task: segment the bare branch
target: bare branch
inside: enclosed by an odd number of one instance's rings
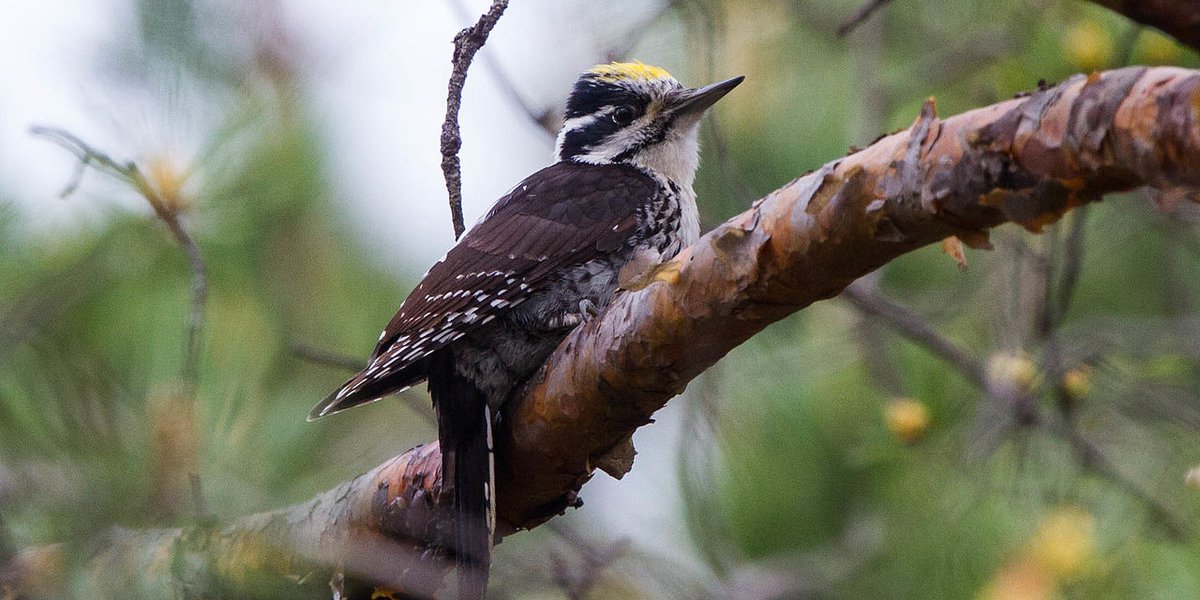
[[[1181,542],[1194,533],[1193,526],[1173,512],[1140,484],[1120,471],[1095,443],[1085,437],[1069,423],[1050,427],[1050,429],[1067,440],[1071,444],[1084,468],[1098,476],[1112,482],[1146,507],[1155,521],[1162,525],[1173,539]]]
[[[191,305],[186,317],[185,345],[182,363],[182,380],[190,389],[195,387],[198,377],[201,338],[207,294],[207,282],[206,267],[197,244],[181,222],[179,205],[171,199],[165,199],[133,161],[120,163],[105,153],[96,149],[64,129],[42,126],[33,126],[30,133],[58,145],[75,155],[79,161],[73,176],[62,193],[65,198],[76,190],[82,179],[84,168],[90,166],[127,184],[147,201],[160,221],[164,223],[185,255],[191,275]]]
[[[602,547],[585,544],[574,539],[568,539],[578,552],[578,565],[573,567],[564,555],[558,554],[551,556],[553,580],[565,593],[570,600],[584,600],[599,581],[605,570],[629,548],[631,542],[626,538],[622,538]]]
[[[924,347],[937,356],[949,363],[973,383],[982,388],[986,388],[986,374],[982,363],[970,353],[942,336],[919,315],[866,286],[856,283],[847,287],[842,294],[844,298],[865,314],[875,316],[904,336]]]
[[[1055,303],[1056,319],[1060,322],[1069,310],[1082,269],[1084,254],[1083,241],[1089,207],[1085,206],[1076,211],[1066,238],[1063,250],[1064,258],[1061,275],[1057,283],[1057,295]]]
[[[601,53],[605,61],[611,61],[627,59],[630,52],[652,31],[652,27],[662,16],[671,11],[681,4],[682,0],[666,0],[660,4],[658,8],[627,29],[621,44],[615,44],[605,49]],[[705,10],[708,8],[698,3],[693,3],[698,10]]]
[[[544,133],[552,140],[557,134],[557,116],[553,109],[547,108],[538,109],[531,105],[516,87],[509,74],[490,53],[484,53],[481,58],[488,70],[492,75],[500,89],[510,100],[530,121],[538,126],[538,130]],[[458,16],[465,20],[467,16],[467,8],[462,0],[455,0],[451,4]]]
[[[507,8],[508,0],[495,0],[490,8],[473,26],[462,30],[454,37],[454,51],[452,57],[452,72],[448,83],[447,109],[441,135],[442,168],[448,192],[452,221],[456,239],[465,231],[461,202],[461,173],[458,155],[462,142],[458,124],[458,116],[468,69],[476,53],[485,44],[489,34]]]
[[[317,348],[305,344],[297,343],[292,345],[292,352],[300,359],[316,364],[333,367],[355,373],[362,369],[367,364],[365,360],[351,356]]]
[[[872,0],[864,5],[846,22],[839,26],[836,33],[838,37],[843,37],[859,26],[872,16],[876,11],[890,3],[890,0]]]

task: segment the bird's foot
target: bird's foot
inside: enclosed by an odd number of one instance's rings
[[[589,299],[585,298],[579,301],[580,312],[578,316],[584,324],[600,314],[600,309]]]
[[[583,299],[578,303],[579,313],[564,313],[548,320],[543,327],[548,331],[573,328],[583,323],[588,322],[599,314],[600,310],[590,299]]]

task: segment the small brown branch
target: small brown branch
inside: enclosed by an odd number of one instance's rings
[[[858,27],[872,16],[876,12],[880,9],[889,4],[891,0],[872,0],[864,5],[848,20],[838,27],[836,34],[839,37],[843,37]]]
[[[1106,7],[1136,22],[1154,27],[1196,50],[1200,50],[1200,0],[1091,0],[1095,3]]]
[[[628,58],[628,54],[653,30],[652,26],[665,14],[679,6],[683,0],[666,0],[660,4],[658,8],[626,30],[626,34],[622,37],[623,43],[613,45],[600,52],[606,61],[624,60]],[[702,6],[698,3],[692,3],[697,10],[707,10],[707,7]]]
[[[362,359],[347,355],[316,348],[305,344],[292,344],[292,352],[300,359],[315,364],[333,367],[353,373],[357,372],[364,368],[366,361]]]
[[[1089,207],[1084,206],[1075,212],[1063,249],[1064,256],[1061,274],[1057,282],[1057,291],[1055,305],[1055,318],[1059,323],[1065,317],[1073,300],[1078,280],[1082,271],[1082,265],[1084,257],[1084,235]]]
[[[441,135],[442,168],[448,191],[452,222],[456,239],[461,236],[465,229],[462,207],[460,161],[458,155],[462,142],[458,124],[458,118],[467,72],[476,53],[485,44],[490,33],[507,7],[509,0],[494,0],[489,10],[481,16],[474,26],[462,30],[454,38],[454,51],[452,57],[452,72],[448,83],[447,109]]]
[[[848,286],[843,292],[841,296],[865,314],[878,317],[885,323],[901,334],[925,348],[954,367],[974,384],[982,388],[986,388],[986,372],[981,362],[974,356],[941,335],[918,314],[859,283]]]
[[[564,556],[555,553],[551,558],[553,580],[564,592],[570,600],[584,600],[599,581],[605,570],[629,548],[631,542],[626,538],[621,538],[601,548],[574,540],[570,540],[578,551],[579,564],[573,568]]]
[[[1146,507],[1155,521],[1163,526],[1172,539],[1179,541],[1187,540],[1195,531],[1191,524],[1178,516],[1141,485],[1121,472],[1095,443],[1085,437],[1068,422],[1055,427],[1050,427],[1052,431],[1066,439],[1072,446],[1082,466],[1097,476],[1109,480]]]

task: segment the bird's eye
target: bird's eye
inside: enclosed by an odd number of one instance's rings
[[[621,126],[625,126],[631,123],[637,115],[635,109],[629,106],[620,106],[615,109],[611,115],[611,117],[614,123]]]

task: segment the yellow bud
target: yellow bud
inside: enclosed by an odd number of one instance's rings
[[[160,201],[171,211],[176,212],[186,208],[190,201],[186,194],[184,187],[190,176],[190,172],[180,167],[169,155],[164,153],[152,156],[145,163],[145,177]]]
[[[1075,67],[1088,72],[1102,69],[1110,64],[1114,53],[1114,43],[1108,31],[1094,20],[1086,19],[1077,22],[1069,27],[1063,39],[1063,48],[1068,61]]]
[[[1023,391],[1027,391],[1032,388],[1035,379],[1037,375],[1037,369],[1033,362],[1023,353],[998,352],[989,358],[987,370],[989,380],[995,385],[1011,385]]]
[[[1091,369],[1088,365],[1069,370],[1063,374],[1062,381],[1062,385],[1068,396],[1077,400],[1087,396],[1091,390]]]
[[[1158,31],[1147,28],[1140,34],[1136,43],[1136,51],[1142,56],[1142,62],[1153,65],[1174,64],[1180,59],[1180,49],[1177,43],[1170,37]]]
[[[930,416],[927,407],[920,401],[910,398],[896,398],[889,401],[885,409],[885,420],[888,430],[897,438],[906,443],[914,443],[923,438],[930,425]]]
[[[1026,561],[1006,566],[996,574],[994,578],[979,596],[979,600],[1049,600],[1055,597],[1055,584],[1045,573],[1032,563]]]
[[[1029,558],[1040,568],[1053,577],[1061,579],[1074,577],[1082,573],[1095,555],[1095,521],[1092,515],[1077,507],[1063,507],[1049,514],[1043,519],[1029,544]]]

